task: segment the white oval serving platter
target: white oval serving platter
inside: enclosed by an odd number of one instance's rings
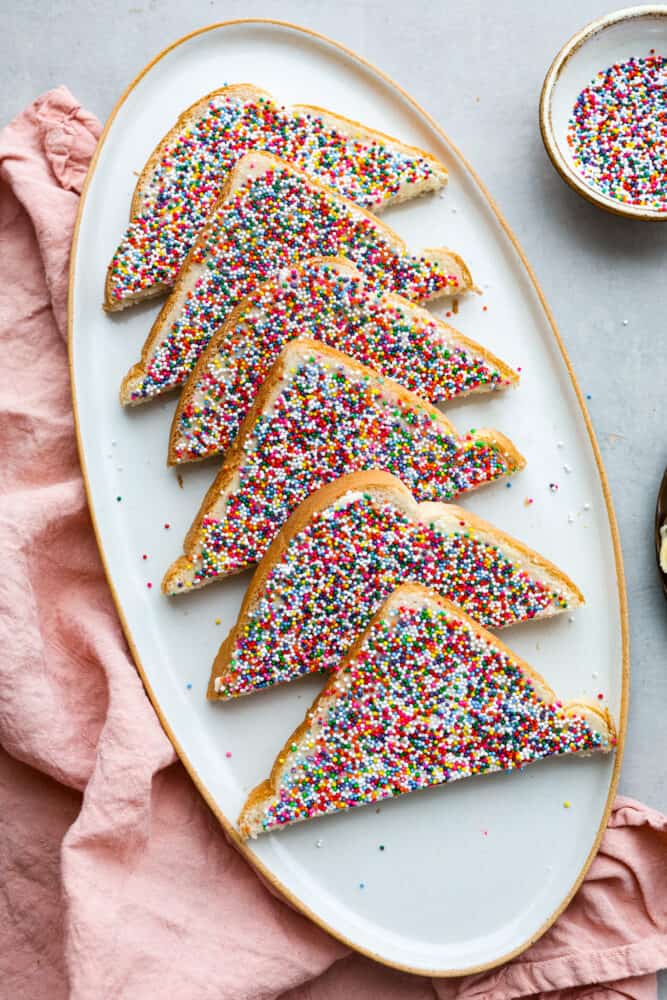
[[[620,764],[627,703],[627,621],[620,551],[609,494],[585,407],[541,292],[513,236],[473,172],[439,128],[399,87],[357,56],[328,40],[288,24],[251,20],[215,25],[178,42],[156,59],[129,88],[111,116],[90,172],[81,206],[70,281],[70,359],[81,459],[102,557],[134,658],[160,719],[201,793],[247,858],[296,906],[331,933],[379,961],[417,973],[454,975],[498,964],[534,941],[561,912],[582,878],[606,823]],[[516,773],[477,778],[294,827],[243,846],[233,828],[247,791],[267,775],[275,755],[323,683],[314,677],[228,705],[206,703],[205,692],[213,656],[236,617],[248,575],[170,601],[160,594],[161,575],[175,556],[215,470],[212,466],[181,469],[183,485],[164,463],[174,399],[124,412],[117,398],[119,381],[138,354],[158,303],[107,316],[101,308],[105,268],[123,231],[138,170],[183,108],[225,82],[256,82],[282,100],[324,106],[432,151],[448,164],[451,178],[447,192],[386,211],[385,217],[413,247],[443,244],[462,252],[484,294],[462,301],[455,324],[523,371],[520,389],[447,407],[459,429],[493,425],[510,435],[529,460],[525,472],[465,499],[466,506],[555,560],[581,586],[589,603],[575,615],[505,631],[504,640],[531,663],[565,699],[602,694],[620,730],[616,756],[553,760]]]

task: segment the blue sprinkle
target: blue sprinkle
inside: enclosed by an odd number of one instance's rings
[[[511,482],[507,482],[506,484],[506,488],[511,488],[512,484]]]
[[[363,890],[365,888],[365,884],[364,882],[360,882],[359,884],[359,888]]]
[[[592,395],[589,393],[586,394],[586,399],[589,400],[593,399],[592,398]]]
[[[186,686],[186,687],[189,691],[192,687],[192,683],[187,683]]]

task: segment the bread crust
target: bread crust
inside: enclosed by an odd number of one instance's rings
[[[148,158],[138,178],[132,197],[129,217],[130,221],[141,214],[154,173],[164,155],[184,130],[204,114],[211,100],[218,97],[235,98],[245,103],[263,100],[275,107],[281,107],[268,91],[249,83],[239,83],[218,88],[197,100],[181,113],[172,127],[159,141]],[[369,143],[378,142],[408,156],[422,158],[429,163],[433,172],[432,178],[420,184],[413,184],[377,205],[376,211],[381,210],[387,204],[398,204],[445,185],[448,178],[447,169],[434,155],[353,120],[318,107],[306,105],[293,105],[287,109],[299,113],[316,115],[340,131],[365,138]],[[169,285],[156,285],[120,301],[112,298],[111,261],[106,274],[104,308],[109,311],[118,311],[144,300],[162,294],[169,289]]]
[[[330,359],[331,363],[344,364],[347,370],[357,375],[381,381],[384,389],[406,405],[429,413],[434,423],[439,424],[444,434],[462,440],[454,427],[438,409],[390,379],[380,377],[371,369],[357,361],[319,342],[302,338],[289,343],[282,351],[261,387],[253,404],[242,423],[234,443],[225,456],[221,469],[205,496],[184,541],[184,554],[167,571],[162,583],[163,594],[174,594],[179,591],[175,588],[178,579],[185,577],[191,581],[188,590],[198,586],[193,582],[194,560],[201,523],[206,513],[226,492],[241,465],[246,441],[252,434],[257,421],[287,373],[292,358],[297,352],[300,358],[312,352]],[[525,467],[525,459],[506,436],[494,429],[482,429],[475,432],[475,438],[495,448],[504,458],[508,468],[508,475]],[[242,572],[243,567],[233,572]]]
[[[399,586],[375,614],[364,631],[357,636],[352,646],[341,662],[339,669],[330,675],[325,686],[305,714],[304,719],[286,741],[276,757],[268,779],[260,783],[249,793],[238,820],[239,831],[244,838],[255,837],[262,831],[253,825],[253,813],[267,808],[273,798],[278,794],[283,773],[289,765],[291,746],[299,746],[309,731],[311,724],[309,719],[329,699],[336,700],[336,679],[339,672],[358,656],[371,630],[381,621],[387,618],[392,608],[416,599],[436,606],[472,630],[478,638],[510,657],[512,661],[527,677],[541,698],[548,704],[552,704],[559,699],[543,677],[499,639],[474,620],[456,605],[440,596],[437,592],[419,584],[410,582]],[[609,711],[586,701],[571,701],[562,706],[567,714],[585,714],[589,723],[610,743],[616,739],[616,730]]]
[[[361,493],[386,494],[387,501],[407,509],[412,517],[431,524],[443,511],[464,530],[471,530],[474,534],[488,536],[502,549],[523,558],[533,570],[537,569],[548,579],[551,586],[564,594],[570,608],[583,606],[586,600],[579,588],[559,567],[517,539],[457,505],[434,502],[417,502],[407,486],[397,476],[382,470],[371,470],[350,473],[327,484],[304,500],[296,509],[276,536],[258,564],[244,596],[236,622],[221,645],[212,665],[207,692],[208,700],[226,700],[216,688],[216,681],[224,681],[229,674],[232,652],[256,605],[266,590],[268,580],[275,566],[280,563],[292,540],[310,524],[315,516],[349,493]],[[536,618],[552,617],[556,612],[549,609]]]
[[[173,416],[170,431],[167,460],[167,466],[205,460],[213,453],[208,453],[200,458],[180,458],[177,451],[180,423],[183,411],[190,403],[197,388],[197,384],[213,357],[234,330],[242,321],[243,316],[262,289],[276,280],[275,274],[260,285],[257,291],[243,298],[230,313],[228,318],[212,337],[207,346],[198,359],[183,389]],[[377,301],[388,308],[400,310],[403,315],[415,322],[434,324],[439,334],[454,346],[463,348],[474,356],[482,358],[487,365],[499,371],[505,384],[516,386],[520,379],[518,373],[494,354],[420,306],[393,292],[385,292]],[[302,276],[308,267],[327,265],[340,275],[355,278],[365,286],[365,279],[353,262],[344,257],[313,257],[302,264],[289,267],[290,271]],[[483,385],[470,391],[469,395],[490,392],[495,386]]]
[[[187,295],[207,269],[205,265],[197,262],[196,257],[201,249],[205,246],[212,223],[210,221],[202,230],[186,258],[175,285],[152,326],[142,348],[140,361],[131,368],[121,383],[120,400],[123,405],[137,405],[147,400],[140,398],[132,400],[132,391],[143,383],[149,360],[154,351],[163,341],[166,331],[181,313]],[[368,211],[336,194],[332,190],[291,165],[270,154],[262,152],[247,154],[239,160],[232,171],[209,218],[213,220],[220,209],[251,174],[255,177],[261,176],[271,169],[286,170],[300,177],[310,186],[319,190],[329,198],[342,202],[349,213],[359,215],[368,220],[384,240],[398,252],[405,253],[407,249],[402,239],[392,230]],[[438,248],[422,253],[439,266],[457,274],[460,287],[455,290],[457,294],[475,289],[466,264],[459,255],[445,249]],[[446,287],[431,298],[436,298],[444,294],[452,294]]]

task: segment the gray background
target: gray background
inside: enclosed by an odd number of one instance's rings
[[[163,47],[184,34],[214,21],[246,16],[270,16],[314,28],[355,49],[402,84],[431,112],[478,170],[524,247],[552,308],[584,391],[591,394],[589,406],[610,480],[621,531],[629,597],[632,646],[632,691],[629,728],[620,790],[667,813],[667,729],[662,718],[667,700],[667,608],[659,587],[651,539],[656,489],[667,461],[664,394],[667,387],[665,256],[667,226],[619,219],[594,208],[570,191],[552,169],[541,144],[536,111],[542,80],[556,51],[583,24],[609,10],[604,4],[581,0],[567,4],[537,4],[532,0],[466,0],[438,2],[271,0],[253,4],[243,0],[124,0],[76,0],[58,3],[22,0],[17,4],[0,3],[0,124],[4,124],[40,92],[64,82],[81,102],[104,121],[129,80]],[[667,1000],[667,975],[662,976],[661,996]]]

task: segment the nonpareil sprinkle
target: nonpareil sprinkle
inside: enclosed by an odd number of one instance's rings
[[[667,60],[661,56],[652,54],[644,58],[633,58],[605,69],[579,95],[569,122],[567,138],[576,168],[588,184],[607,197],[626,204],[667,212]]]

